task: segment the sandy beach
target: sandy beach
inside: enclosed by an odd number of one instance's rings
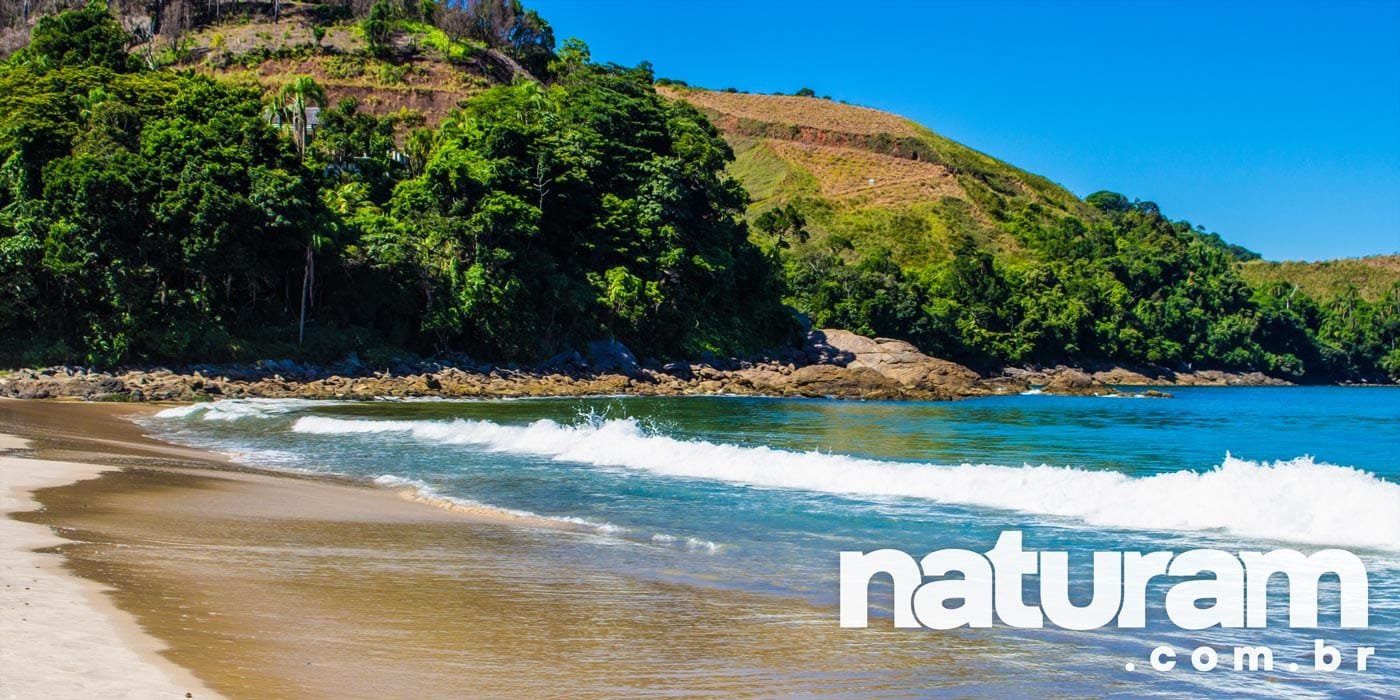
[[[23,598],[6,588],[6,629],[24,630],[5,644],[5,696],[198,697],[541,697],[566,692],[575,697],[613,697],[701,691],[731,696],[841,692],[965,682],[969,671],[950,655],[940,662],[938,677],[928,677],[930,656],[943,656],[928,637],[887,630],[845,635],[834,623],[834,611],[761,594],[646,580],[572,561],[561,553],[560,538],[597,536],[486,510],[436,508],[393,489],[239,468],[221,457],[150,440],[128,418],[143,406],[2,400],[0,431],[33,440],[23,457],[5,456],[5,583],[32,589]],[[955,642],[965,654],[982,643],[970,635]]]
[[[206,698],[218,696],[190,673],[159,655],[165,646],[142,630],[132,616],[116,608],[105,594],[112,589],[65,573],[61,555],[46,549],[67,543],[46,527],[13,519],[10,515],[39,508],[31,494],[35,489],[50,488],[97,477],[107,468],[91,463],[33,459],[30,441],[0,433],[0,541],[4,541],[0,581],[0,695],[5,698],[91,698],[95,697]]]

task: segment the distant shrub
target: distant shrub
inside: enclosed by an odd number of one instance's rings
[[[312,15],[315,20],[321,23],[331,23],[336,21],[352,19],[352,9],[350,4],[337,2],[335,3],[321,2],[314,6],[312,10]]]
[[[1380,366],[1390,377],[1393,381],[1400,382],[1400,348],[1392,350],[1380,360]]]
[[[379,81],[385,84],[396,85],[400,85],[404,83],[410,69],[409,65],[398,65],[390,63],[382,63],[378,68],[378,77]]]
[[[336,55],[328,58],[324,64],[324,69],[328,78],[343,80],[357,78],[363,75],[365,67],[365,60],[362,56],[348,55]]]

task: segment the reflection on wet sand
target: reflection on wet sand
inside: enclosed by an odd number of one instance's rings
[[[482,521],[396,499],[379,490],[254,474],[130,467],[95,480],[40,493],[46,511],[28,517],[57,527],[76,543],[62,547],[78,574],[114,585],[118,604],[169,645],[171,659],[194,670],[215,688],[235,697],[555,695],[607,697],[645,692],[711,692],[726,696],[915,689],[967,682],[967,670],[935,646],[953,638],[890,630],[840,630],[831,611],[762,595],[637,580],[554,561],[549,538],[582,536]],[[975,653],[974,641],[958,638],[958,656]]]

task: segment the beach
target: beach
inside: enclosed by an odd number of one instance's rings
[[[948,656],[938,677],[923,677],[935,640],[884,629],[849,635],[832,624],[834,610],[797,600],[639,578],[577,565],[560,552],[560,541],[596,537],[565,524],[482,508],[433,506],[405,491],[308,476],[277,475],[236,466],[217,455],[149,440],[128,418],[153,409],[108,404],[0,400],[0,431],[33,440],[20,457],[5,455],[5,583],[32,589],[24,599],[6,589],[6,632],[4,682],[6,697],[218,697],[546,696],[565,692],[584,698],[703,690],[733,696],[779,693],[823,693],[966,682],[970,671]],[[965,654],[982,642],[965,638],[957,640]]]
[[[838,552],[890,548],[916,556],[949,546],[982,552],[1010,529],[1036,549],[1081,551],[1345,547],[1358,553],[1371,574],[1371,628],[1326,631],[1328,642],[1385,649],[1395,627],[1397,552],[1394,391],[1335,388],[1182,388],[1171,401],[1024,394],[964,402],[876,402],[738,397],[597,397],[580,399],[314,401],[300,398],[145,404],[0,400],[5,506],[3,697],[219,697],[243,698],[791,696],[1165,696],[1299,692],[1377,694],[1394,676],[1382,663],[1368,673],[1173,673],[1148,670],[1147,653],[1159,643],[1187,652],[1204,638],[1151,616],[1145,630],[892,628],[888,583],[872,581],[870,627],[845,630],[838,625]],[[1272,625],[1268,630],[1221,630],[1212,643],[1269,645],[1282,663],[1305,661],[1315,631]],[[1088,591],[1091,569],[1074,566],[1071,587]],[[1323,596],[1324,617],[1336,614],[1332,596]],[[1147,597],[1158,602],[1166,584],[1154,583]]]
[[[36,459],[30,441],[8,434],[0,434],[0,540],[4,542],[3,564],[0,568],[0,629],[0,698],[147,697],[151,698],[218,697],[197,678],[158,654],[165,646],[142,630],[132,616],[116,608],[107,594],[112,589],[64,571],[62,556],[48,549],[68,542],[46,527],[13,519],[12,514],[31,511],[40,506],[32,498],[33,491],[96,478],[108,468],[94,463]],[[25,427],[12,418],[7,401],[3,414],[5,430]]]

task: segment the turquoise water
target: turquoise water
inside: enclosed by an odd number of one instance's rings
[[[1063,673],[1065,694],[1222,693],[1276,695],[1387,694],[1400,681],[1400,413],[1400,390],[1325,388],[1183,388],[1170,400],[1019,395],[950,403],[863,402],[716,397],[466,401],[227,401],[166,410],[147,425],[169,439],[228,452],[254,465],[351,475],[414,489],[424,497],[484,505],[567,522],[579,532],[560,543],[572,561],[644,577],[798,597],[835,609],[839,551],[896,548],[916,556],[942,548],[989,549],[1003,530],[1022,531],[1027,549],[1070,551],[1073,596],[1088,601],[1092,551],[1176,551],[1206,547],[1231,551],[1343,547],[1362,557],[1370,577],[1370,629],[1338,629],[1334,585],[1324,578],[1321,630],[1289,630],[1283,603],[1274,605],[1268,630],[1178,630],[1161,612],[1165,581],[1150,589],[1147,629],[1024,630],[999,626],[979,634],[1039,654],[1034,673]],[[1224,668],[1235,645],[1271,645],[1280,668],[1274,672],[1192,671],[1187,656],[1202,643],[1219,647]],[[1311,672],[1311,648],[1316,637],[1343,648],[1349,670],[1356,646],[1377,647],[1368,671]],[[1006,668],[990,669],[984,690],[1014,694],[1030,682]],[[1172,672],[1147,671],[1147,653],[1159,643],[1174,646],[1181,660]],[[878,609],[889,609],[888,587],[871,596]],[[1026,600],[1037,598],[1030,579]]]

